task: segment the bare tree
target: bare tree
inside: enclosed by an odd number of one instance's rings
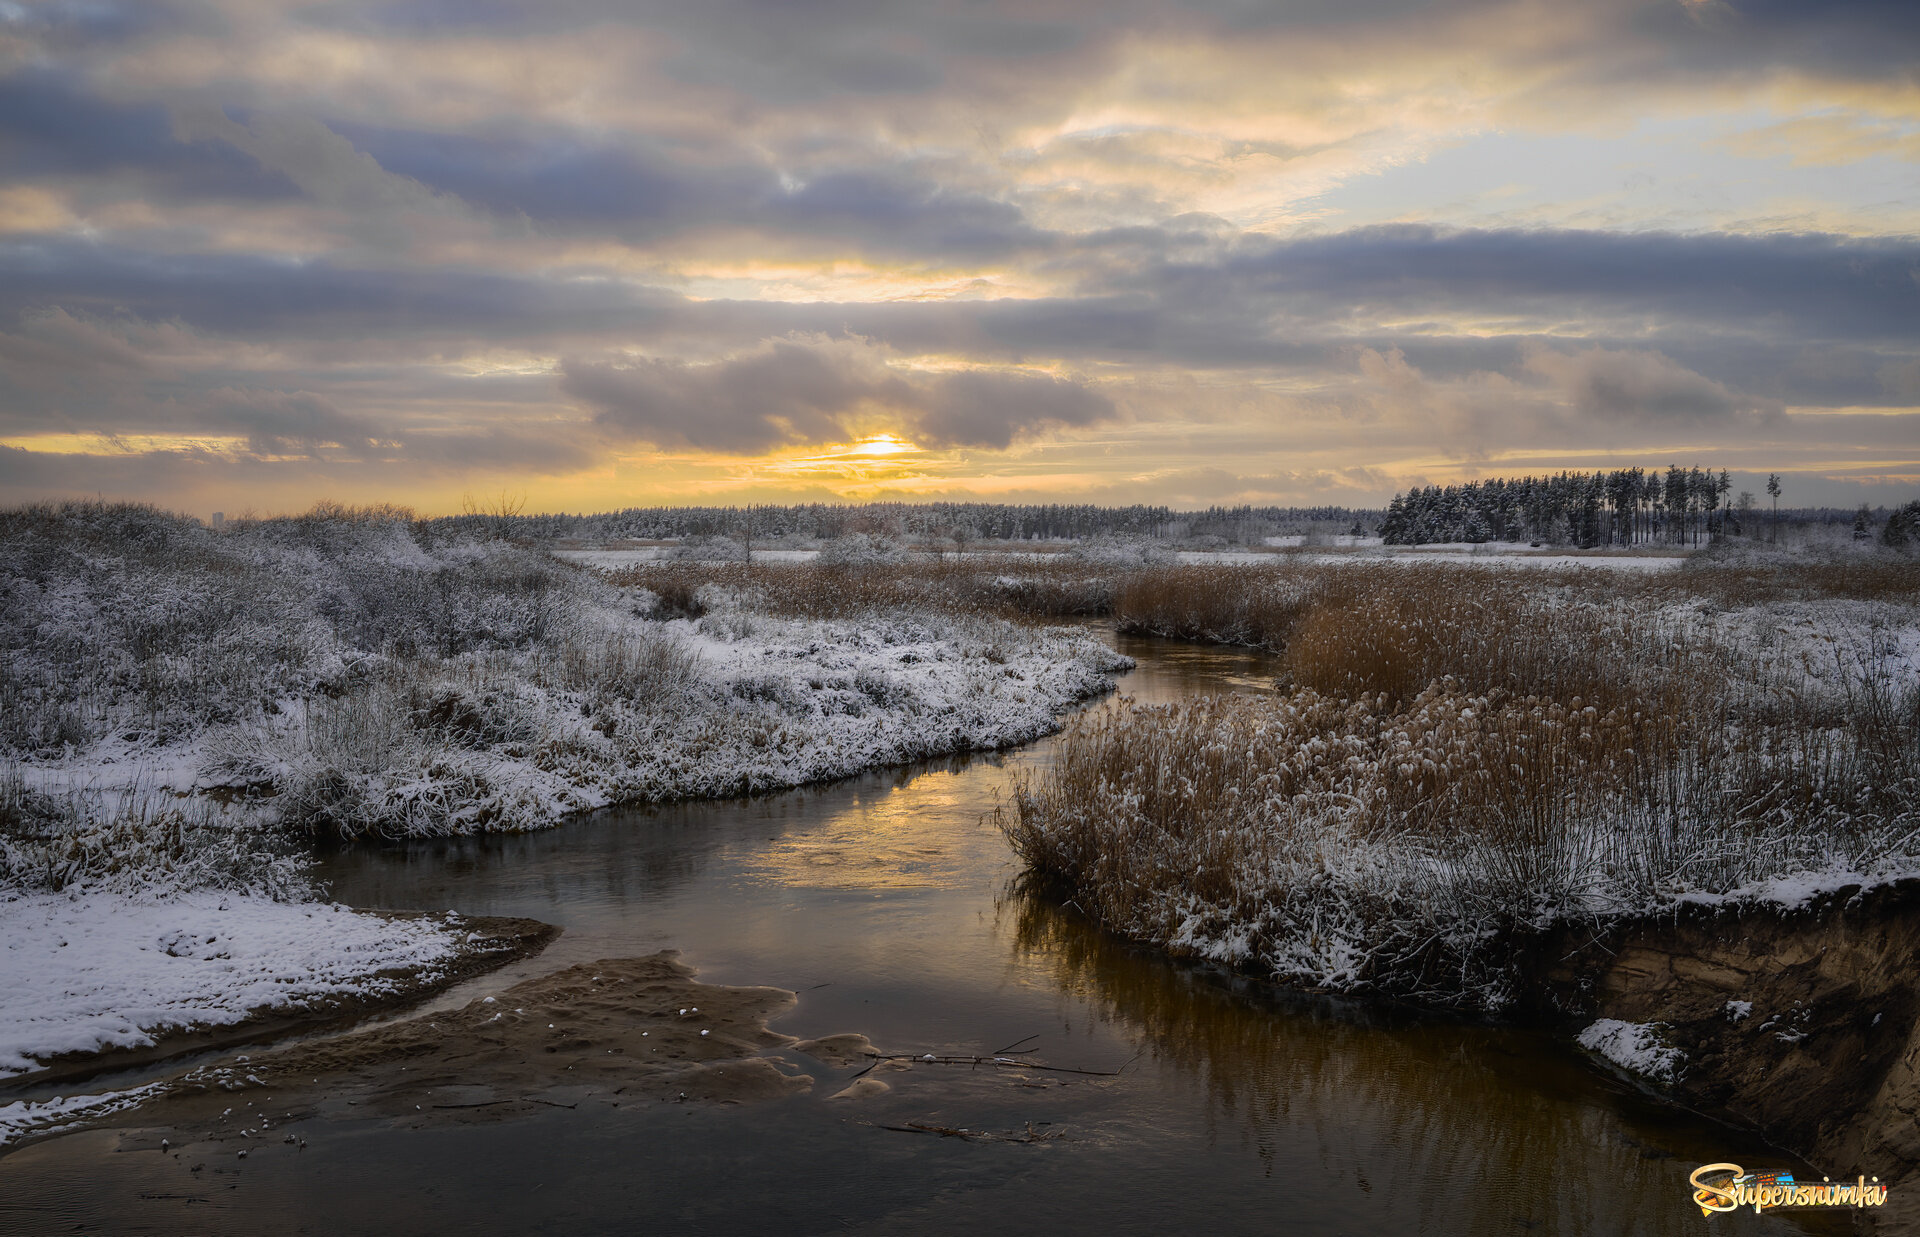
[[[513,521],[523,513],[527,500],[524,494],[515,495],[503,488],[494,498],[476,500],[472,494],[464,494],[462,501],[464,514],[482,516],[495,539],[507,540],[513,530]]]

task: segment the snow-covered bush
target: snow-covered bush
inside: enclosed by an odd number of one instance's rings
[[[1178,561],[1178,553],[1166,543],[1149,538],[1129,538],[1097,537],[1075,543],[1068,554],[1080,562],[1106,567],[1129,568],[1167,565]]]
[[[817,560],[822,566],[839,567],[857,567],[899,562],[907,553],[891,539],[862,532],[857,532],[828,541],[822,546]]]
[[[667,550],[663,558],[669,561],[681,561],[713,563],[746,562],[749,558],[747,547],[741,542],[728,537],[717,536],[693,536]]]

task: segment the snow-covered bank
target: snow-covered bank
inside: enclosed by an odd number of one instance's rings
[[[358,912],[327,903],[283,903],[260,897],[203,891],[152,902],[104,892],[15,895],[0,905],[0,1078],[33,1072],[59,1056],[152,1046],[167,1034],[232,1026],[264,1012],[291,1013],[324,1008],[348,998],[377,999],[418,991],[458,961],[473,935],[457,918],[405,918]]]
[[[1682,581],[1621,593],[1520,573],[1430,572],[1420,578],[1391,567],[1350,591],[1311,581],[1208,614],[1173,585],[1124,599],[1138,612],[1280,648],[1279,693],[1114,711],[1075,727],[1051,767],[1017,792],[1008,831],[1023,858],[1113,931],[1313,988],[1396,993],[1438,1003],[1504,1008],[1521,997],[1516,959],[1529,939],[1562,923],[1593,926],[1696,904],[1802,901],[1823,889],[1884,883],[1920,872],[1920,612],[1911,576],[1889,576],[1878,595],[1725,606]],[[1749,590],[1743,579],[1689,576],[1720,600]],[[1760,577],[1751,588],[1802,589],[1804,579]]]
[[[8,652],[0,688],[0,749],[26,791],[46,797],[121,795],[135,814],[221,800],[224,812],[319,833],[419,835],[547,827],[572,812],[615,803],[756,792],[853,774],[881,765],[1024,742],[1056,728],[1058,714],[1106,690],[1126,663],[1087,632],[909,606],[832,621],[770,616],[752,589],[701,588],[698,605],[668,606],[644,587],[623,588],[535,551],[496,542],[437,543],[393,512],[334,512],[213,532],[148,509],[80,506],[12,513],[0,564],[0,635]],[[28,879],[5,843],[12,826],[0,827],[0,889]]]
[[[62,1132],[88,1121],[96,1121],[133,1108],[166,1090],[169,1084],[157,1082],[127,1090],[68,1096],[57,1096],[42,1101],[26,1100],[0,1104],[0,1149],[28,1135],[42,1136]]]
[[[418,670],[402,684],[374,682],[343,700],[319,700],[245,730],[228,730],[209,739],[202,783],[273,787],[272,811],[301,826],[357,834],[420,835],[544,827],[572,812],[618,803],[722,796],[789,787],[938,755],[1010,746],[1050,733],[1073,704],[1112,689],[1112,675],[1130,665],[1085,631],[926,615],[839,622],[767,617],[714,590],[704,591],[709,610],[701,619],[607,628],[581,642],[583,664],[568,672],[532,654],[459,658]]]

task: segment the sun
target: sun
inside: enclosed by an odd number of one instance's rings
[[[847,457],[872,456],[886,456],[912,452],[918,449],[914,445],[897,435],[889,433],[881,433],[863,438],[852,444],[851,449],[842,454]]]

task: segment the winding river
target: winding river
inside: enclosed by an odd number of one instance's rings
[[[799,1061],[818,1075],[810,1096],[757,1104],[559,1111],[490,1125],[404,1130],[382,1120],[316,1117],[297,1126],[307,1151],[219,1167],[187,1183],[177,1163],[125,1150],[124,1131],[92,1130],[36,1143],[0,1160],[0,1226],[9,1232],[297,1233],[1044,1234],[1667,1234],[1845,1231],[1844,1217],[1717,1216],[1707,1222],[1687,1200],[1686,1174],[1702,1162],[1794,1163],[1757,1140],[1654,1101],[1547,1035],[1284,991],[1131,948],[1096,931],[1073,910],[1017,892],[1015,863],[990,815],[1014,779],[1046,765],[1052,742],[1014,752],[923,766],[749,800],[606,812],[543,834],[339,850],[322,864],[335,897],[352,905],[533,917],[566,929],[546,952],[442,995],[438,1009],[575,962],[677,949],[706,982],[777,985],[800,995],[774,1029],[801,1037],[860,1031],[888,1052],[985,1055],[1014,1046],[1086,1074],[922,1066],[890,1075],[891,1092],[862,1100],[828,1100],[851,1072]],[[1265,687],[1272,667],[1260,654],[1118,638],[1139,664],[1121,688],[1142,702]],[[987,1135],[950,1138],[914,1125]]]

